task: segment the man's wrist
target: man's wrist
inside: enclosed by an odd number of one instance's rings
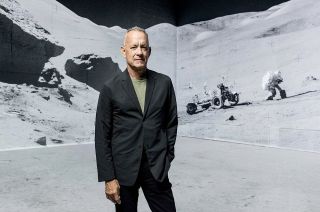
[[[116,182],[118,184],[119,184],[117,179],[115,178],[114,178],[110,180],[106,180],[105,183],[106,184]]]

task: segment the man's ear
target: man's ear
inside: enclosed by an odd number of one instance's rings
[[[149,47],[149,57],[151,54],[151,47]]]
[[[125,48],[122,46],[120,50],[121,53],[124,58],[126,57],[125,52]]]

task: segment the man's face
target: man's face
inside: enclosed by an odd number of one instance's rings
[[[148,59],[150,55],[150,50],[147,36],[144,32],[138,31],[131,31],[127,33],[127,34],[124,45],[121,49],[122,56],[126,58],[126,59],[128,66],[134,70],[143,70],[146,68]]]

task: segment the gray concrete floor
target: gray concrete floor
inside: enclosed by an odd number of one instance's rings
[[[173,187],[178,212],[250,212],[316,212],[320,211],[320,154],[221,142],[189,138],[178,137],[176,148],[176,158],[173,162],[170,172],[170,177]],[[79,145],[36,149],[5,151],[0,152],[0,212],[44,212],[105,212],[114,211],[113,204],[105,199],[103,183],[97,183],[94,144]],[[141,191],[139,202],[139,211],[144,212],[150,211]]]

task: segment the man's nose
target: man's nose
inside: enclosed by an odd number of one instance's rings
[[[136,54],[141,55],[142,53],[142,48],[139,46],[136,50]]]

